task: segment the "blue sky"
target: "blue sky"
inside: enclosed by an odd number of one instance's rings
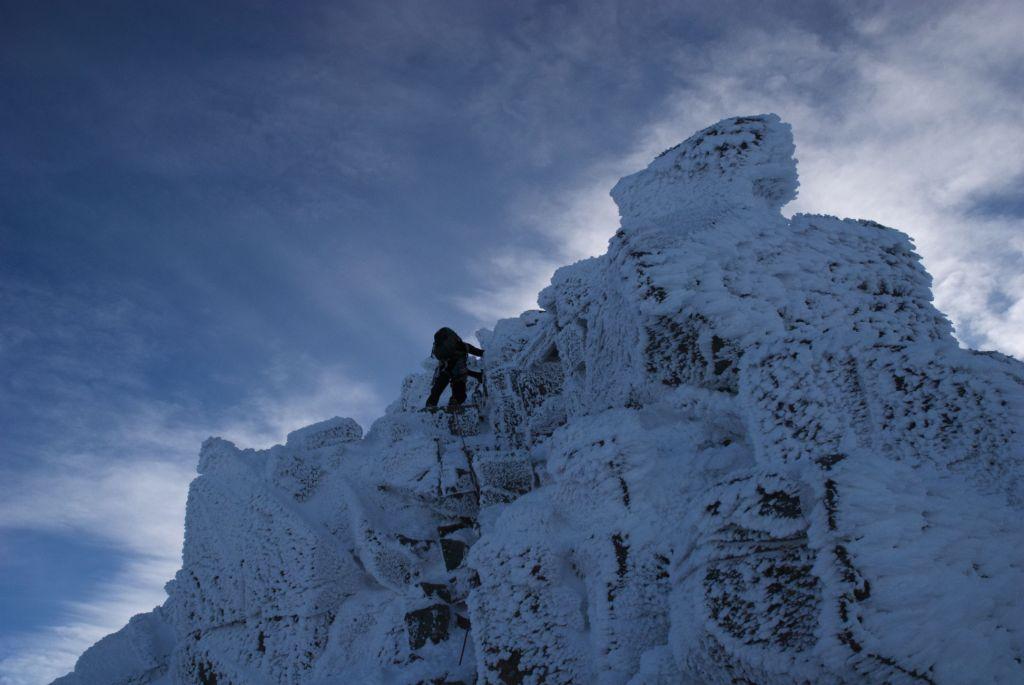
[[[351,415],[367,427],[426,356],[433,329],[448,324],[467,334],[528,307],[555,267],[602,251],[618,220],[607,192],[617,178],[643,167],[655,154],[724,116],[775,111],[795,126],[801,197],[785,209],[872,218],[911,233],[935,279],[936,298],[966,344],[1024,356],[1024,33],[1024,8],[1014,2],[691,2],[480,3],[476,2],[0,2],[0,617],[0,684],[39,683],[68,670],[83,647],[162,600],[162,586],[179,565],[185,495],[201,440],[214,433],[256,448],[282,441],[288,431],[333,415]]]

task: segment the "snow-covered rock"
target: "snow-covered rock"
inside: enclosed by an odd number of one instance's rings
[[[168,587],[168,602],[87,651],[61,685],[172,683],[471,683],[1024,683],[1024,481],[1024,365],[1003,355],[959,349],[947,320],[931,303],[930,280],[906,235],[869,221],[779,213],[798,187],[790,128],[772,114],[722,120],[659,156],[647,169],[621,180],[612,191],[623,220],[605,255],[558,270],[534,310],[477,334],[485,349],[487,389],[471,385],[473,406],[460,413],[420,413],[430,373],[407,377],[400,397],[365,435],[350,419],[333,419],[290,434],[285,445],[257,453],[214,438],[204,444],[188,503],[183,567]]]

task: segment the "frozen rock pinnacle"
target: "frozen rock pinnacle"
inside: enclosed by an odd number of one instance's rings
[[[366,434],[350,419],[332,419],[292,433],[283,447],[244,451],[221,439],[206,441],[189,495],[182,569],[168,585],[167,602],[89,649],[61,685],[165,684],[498,683],[704,684],[917,683],[1024,683],[1024,552],[1020,525],[1024,500],[1024,364],[1005,356],[958,348],[947,319],[932,305],[930,281],[907,235],[869,221],[779,213],[798,188],[791,131],[775,114],[726,119],[696,134],[613,188],[623,221],[605,255],[559,269],[534,310],[480,332],[488,388],[471,387],[471,405],[457,413],[422,413],[430,372],[408,375],[398,398]]]
[[[685,224],[692,224],[694,219],[703,220],[716,213],[752,208],[777,210],[796,197],[798,185],[791,128],[773,114],[725,119],[695,134],[685,141],[659,155],[646,169],[621,179],[610,192],[619,208],[624,228],[652,221],[678,218]]]

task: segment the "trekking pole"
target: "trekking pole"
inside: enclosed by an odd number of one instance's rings
[[[469,630],[466,627],[464,635],[464,641],[462,647],[458,664],[461,665],[463,661],[465,651],[468,640],[468,634]]]

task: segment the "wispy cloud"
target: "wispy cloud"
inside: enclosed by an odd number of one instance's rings
[[[32,473],[0,472],[5,484],[0,505],[0,529],[43,530],[76,538],[98,539],[123,553],[130,561],[113,576],[92,589],[89,597],[69,601],[63,608],[61,620],[55,625],[10,639],[1,645],[0,682],[6,685],[34,685],[57,677],[70,670],[80,653],[103,636],[120,628],[133,615],[162,603],[165,597],[163,586],[180,566],[185,494],[195,468],[176,458],[185,445],[178,445],[162,458],[145,457],[130,459],[92,454],[54,454]],[[121,448],[130,453],[139,446],[128,441]]]
[[[474,317],[480,325],[491,326],[495,320],[518,315],[521,311],[537,308],[537,292],[546,287],[555,269],[583,258],[603,253],[618,224],[617,208],[608,196],[608,190],[621,175],[609,163],[590,169],[585,180],[579,180],[575,186],[554,194],[531,193],[518,199],[514,211],[533,243],[510,246],[498,249],[482,264],[474,266],[473,270],[482,286],[470,293],[452,298],[456,305]]]
[[[315,422],[338,415],[354,418],[366,429],[384,410],[384,400],[373,387],[367,383],[354,380],[345,368],[338,366],[323,367],[301,358],[280,360],[266,371],[266,381],[258,392],[224,418],[214,432],[245,447],[264,448],[284,441],[287,433]]]
[[[173,574],[181,562],[161,557],[138,557],[95,589],[93,596],[84,601],[68,602],[62,623],[48,629],[26,634],[7,640],[1,645],[4,656],[0,659],[0,685],[37,685],[48,682],[68,672],[82,652],[104,636],[122,627],[131,616],[163,602],[163,585]]]
[[[483,263],[471,267],[481,285],[470,292],[454,296],[452,300],[454,304],[474,318],[477,325],[491,327],[497,319],[518,315],[522,311],[536,308],[537,293],[546,285],[551,274],[561,263],[556,259],[530,248],[504,248],[497,250]]]
[[[172,559],[179,557],[182,537],[181,524],[184,508],[183,492],[194,473],[194,466],[170,460],[145,457],[112,461],[110,457],[91,454],[68,454],[46,459],[46,468],[27,473],[5,473],[4,478],[11,485],[0,505],[0,525],[6,528],[37,529],[98,537],[135,554]],[[137,446],[129,442],[122,446],[130,451]]]

